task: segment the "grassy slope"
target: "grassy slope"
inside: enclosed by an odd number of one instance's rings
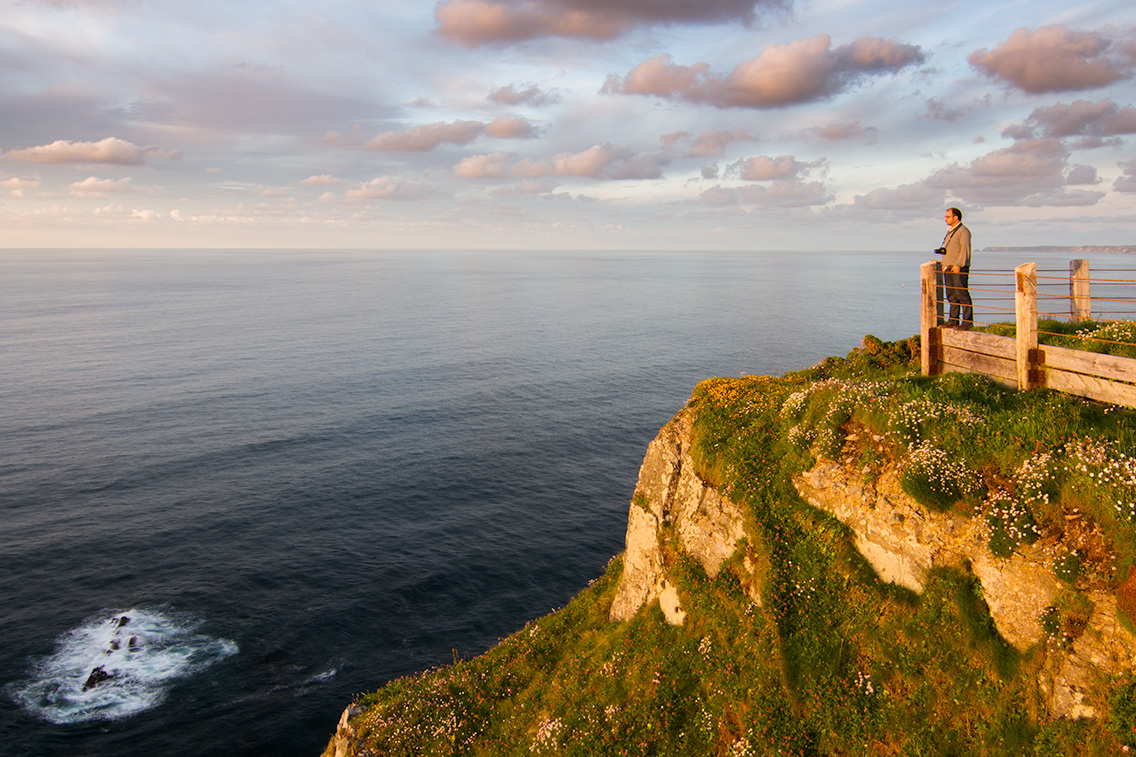
[[[1095,722],[1047,721],[1035,677],[1049,650],[1075,634],[1082,590],[1092,583],[1130,591],[1121,579],[1136,561],[1136,533],[1125,503],[1136,499],[1136,468],[1126,469],[1124,452],[1134,449],[1133,416],[1048,392],[1013,393],[971,375],[924,379],[912,374],[913,342],[886,344],[869,337],[853,354],[780,378],[713,379],[699,385],[692,398],[699,472],[746,506],[750,539],[713,579],[669,544],[670,569],[689,614],[684,627],[668,626],[654,603],[625,624],[606,620],[622,568],[619,560],[565,608],[533,622],[480,657],[395,682],[358,700],[369,709],[355,721],[362,755],[761,755],[768,754],[1043,755],[1116,754],[1136,723],[1136,689],[1126,679],[1103,683],[1096,705],[1107,716]],[[1054,568],[1068,583],[1065,596],[1047,620],[1051,642],[1021,656],[997,635],[975,578],[960,571],[936,571],[923,596],[880,583],[852,546],[846,527],[801,502],[790,484],[791,475],[843,446],[845,428],[867,424],[883,442],[859,451],[866,470],[927,447],[948,452],[950,474],[911,462],[910,491],[930,506],[954,508],[989,521],[992,549],[1010,550],[1021,540],[1068,538],[1065,515],[1074,509],[1103,532]],[[752,602],[746,588],[755,574],[763,601]],[[991,489],[1006,495],[991,508]]]

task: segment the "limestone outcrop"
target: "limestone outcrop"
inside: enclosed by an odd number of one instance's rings
[[[611,620],[629,619],[646,603],[657,600],[667,620],[674,625],[682,624],[685,614],[676,590],[667,577],[662,541],[667,530],[673,531],[684,551],[697,559],[710,577],[716,575],[723,562],[730,557],[745,534],[742,510],[696,474],[691,454],[690,413],[684,410],[662,429],[648,447],[629,510],[623,575],[610,611]]]
[[[793,479],[798,493],[812,505],[831,514],[851,528],[857,548],[882,579],[921,592],[932,567],[969,568],[979,580],[995,626],[1004,639],[1021,652],[1048,641],[1040,620],[1048,608],[1056,604],[1064,588],[1054,575],[1052,563],[1054,544],[1022,545],[1009,559],[998,559],[989,552],[983,520],[950,513],[930,512],[910,498],[900,487],[898,464],[888,464],[869,479],[849,461],[820,460],[813,468]],[[1097,715],[1084,699],[1097,678],[1136,670],[1136,638],[1118,623],[1116,596],[1098,588],[1087,589],[1091,609],[1083,630],[1066,644],[1049,644],[1040,685],[1053,716],[1079,718]]]
[[[1040,621],[1045,612],[1057,603],[1065,589],[1053,572],[1054,544],[1023,545],[1005,560],[990,554],[984,520],[953,513],[930,512],[901,490],[899,462],[890,461],[868,475],[847,457],[840,461],[820,459],[812,469],[795,477],[794,485],[805,502],[836,517],[851,529],[855,545],[882,580],[922,593],[933,568],[949,567],[972,571],[980,583],[996,629],[1010,645],[1023,652],[1043,645],[1045,657],[1040,685],[1053,717],[1095,717],[1085,696],[1098,678],[1136,670],[1136,638],[1118,623],[1116,596],[1097,587],[1083,587],[1092,609],[1075,638],[1051,642]],[[709,575],[714,576],[746,535],[742,509],[697,475],[690,452],[692,415],[685,409],[663,429],[648,447],[629,510],[623,575],[610,611],[611,620],[627,620],[646,604],[657,600],[668,622],[680,626],[687,616],[678,593],[668,577],[664,539],[676,538],[681,549],[698,560]],[[750,589],[753,600],[760,603],[756,587]]]

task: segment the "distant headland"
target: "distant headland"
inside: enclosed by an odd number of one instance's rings
[[[1033,251],[1080,254],[1089,253],[1110,253],[1114,254],[1125,253],[1136,253],[1136,245],[1073,245],[1067,246],[1051,245],[1049,246],[993,246],[984,248],[982,252],[1012,252]]]

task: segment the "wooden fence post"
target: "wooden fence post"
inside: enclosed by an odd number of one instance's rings
[[[921,284],[920,332],[921,336],[921,361],[922,375],[927,376],[938,374],[938,340],[939,332],[938,328],[939,316],[936,309],[938,306],[940,314],[942,305],[937,296],[937,272],[940,267],[936,261],[923,263],[920,268]]]
[[[1016,288],[1015,296],[1017,333],[1016,338],[1016,356],[1018,380],[1018,388],[1023,391],[1035,388],[1038,382],[1037,359],[1037,299],[1036,295],[1037,277],[1037,263],[1025,263],[1015,268]]]
[[[1070,314],[1073,321],[1078,322],[1091,319],[1092,313],[1090,287],[1089,260],[1085,259],[1070,260],[1070,278],[1069,282],[1070,304]]]
[[[941,261],[935,261],[935,281],[936,287],[935,291],[936,303],[936,325],[942,325],[946,322],[945,315],[945,306],[946,298],[944,274],[943,266]]]

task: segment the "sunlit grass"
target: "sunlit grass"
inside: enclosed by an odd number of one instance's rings
[[[926,492],[912,494],[929,506],[984,520],[994,553],[1005,554],[1077,519],[1098,527],[1109,550],[1056,553],[1052,570],[1065,587],[1057,603],[1040,621],[1052,644],[1067,644],[1087,617],[1086,581],[1116,589],[1123,608],[1136,606],[1136,550],[1133,415],[1050,392],[1012,393],[979,377],[954,374],[929,380],[917,375],[917,340],[886,344],[869,337],[854,353],[784,377],[713,378],[695,388],[690,404],[697,471],[745,508],[748,538],[712,578],[671,539],[664,546],[671,577],[688,615],[683,627],[669,626],[654,603],[628,621],[613,623],[607,617],[622,570],[620,559],[565,608],[534,621],[482,656],[390,684],[359,699],[368,711],[356,720],[361,754],[402,755],[949,755],[1081,755],[1117,753],[1136,717],[1134,687],[1121,680],[1095,694],[1102,720],[1075,722],[1047,720],[1036,678],[1045,658],[1044,646],[1020,654],[998,635],[976,578],[962,569],[932,570],[922,595],[880,581],[852,545],[848,528],[798,499],[790,478],[822,457],[853,453],[867,470],[894,462],[922,472]],[[855,450],[846,437],[852,428],[873,442]]]

